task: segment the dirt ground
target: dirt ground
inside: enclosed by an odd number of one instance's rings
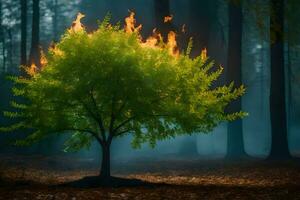
[[[1,160],[0,167],[0,200],[20,199],[24,199],[32,200],[36,199],[43,200],[64,200],[95,199],[99,200],[112,199],[121,200],[144,199],[168,199],[172,200],[191,199],[256,199],[260,200],[277,199],[283,200],[294,199],[300,199],[300,163],[296,161],[275,162],[259,160],[230,161],[216,160],[205,160],[197,158],[191,158],[187,160],[173,158],[168,156],[168,159],[137,159],[129,161],[115,161],[112,165],[112,175],[127,178],[135,178],[154,183],[150,186],[127,187],[111,188],[103,187],[86,189],[58,186],[59,184],[79,179],[86,176],[98,175],[96,164],[88,160],[77,160],[73,158],[57,157],[29,156],[0,156]]]

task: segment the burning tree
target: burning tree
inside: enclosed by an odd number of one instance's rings
[[[223,112],[227,105],[232,101],[240,97],[244,92],[244,87],[234,88],[233,84],[219,87],[212,87],[212,83],[222,74],[222,67],[213,70],[214,62],[206,57],[206,49],[197,57],[192,60],[189,56],[191,43],[185,52],[179,52],[176,41],[176,35],[173,31],[168,34],[167,42],[164,42],[162,37],[155,29],[152,36],[145,40],[140,36],[139,32],[142,26],[136,26],[133,12],[125,19],[126,24],[124,30],[118,25],[111,25],[107,17],[95,32],[87,33],[80,21],[83,15],[79,14],[72,26],[62,37],[59,42],[51,47],[46,55],[42,55],[42,67],[38,68],[33,64],[26,69],[28,76],[12,77],[16,85],[12,90],[15,96],[20,96],[26,99],[25,103],[11,102],[14,112],[4,112],[4,115],[10,118],[19,118],[18,122],[0,129],[2,131],[14,131],[18,129],[28,129],[32,132],[21,140],[16,141],[16,145],[28,145],[54,134],[69,133],[70,137],[66,142],[66,150],[77,150],[90,146],[92,141],[96,140],[102,148],[102,160],[100,178],[110,179],[110,146],[113,140],[126,134],[132,134],[134,138],[132,143],[134,147],[139,147],[141,143],[149,142],[153,147],[158,140],[173,138],[178,135],[205,132],[210,131],[222,121],[230,121],[245,116],[244,112],[230,113]]]

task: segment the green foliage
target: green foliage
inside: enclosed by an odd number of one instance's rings
[[[222,68],[213,71],[214,63],[205,57],[189,58],[189,54],[192,44],[190,43],[187,53],[177,56],[171,55],[167,45],[159,45],[159,47],[147,46],[142,42],[138,33],[127,33],[118,26],[111,26],[107,18],[99,25],[99,29],[92,33],[87,33],[84,29],[77,31],[71,30],[67,31],[55,48],[49,50],[47,56],[47,63],[41,70],[30,77],[12,77],[15,86],[12,90],[15,96],[20,96],[25,99],[27,103],[12,102],[11,106],[17,111],[3,113],[10,118],[18,118],[19,122],[10,126],[0,128],[0,131],[13,131],[19,129],[28,129],[33,131],[23,140],[16,142],[20,145],[27,145],[53,134],[71,133],[71,137],[66,143],[66,150],[77,150],[84,147],[88,147],[95,138],[102,145],[110,142],[112,138],[121,136],[129,133],[134,135],[133,145],[137,147],[144,142],[149,142],[153,147],[157,140],[167,139],[178,135],[205,132],[209,132],[221,122],[235,119],[245,116],[245,112],[231,113],[225,113],[226,106],[232,101],[240,97],[245,91],[244,87],[236,88],[232,85],[213,88],[212,84],[216,81],[222,72]]]

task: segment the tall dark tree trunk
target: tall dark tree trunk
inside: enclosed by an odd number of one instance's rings
[[[169,31],[173,30],[173,28],[172,21],[166,22],[164,22],[164,18],[167,16],[171,16],[170,9],[170,4],[169,0],[154,0],[154,4],[155,20],[155,26],[157,27],[159,31],[162,35],[164,39],[166,39],[169,32]]]
[[[53,16],[52,20],[53,32],[53,41],[55,42],[57,41],[58,31],[57,21],[58,13],[58,0],[53,0]]]
[[[2,41],[0,41],[2,45],[2,54],[3,58],[2,63],[2,71],[5,72],[6,70],[6,58],[5,51],[6,53],[5,46],[5,34],[3,22],[3,11],[2,13],[3,5],[1,0],[0,3],[0,40]]]
[[[2,65],[3,71],[4,73],[6,70],[6,50],[5,45],[6,47],[5,40],[4,30],[3,33],[1,40],[2,46],[2,51],[3,59],[2,63],[3,67]]]
[[[27,64],[27,0],[20,0],[21,8],[21,49],[20,47],[21,53],[20,51],[21,57],[20,64],[24,66],[25,65]]]
[[[102,148],[102,160],[100,172],[100,177],[106,179],[104,178],[109,178],[111,176],[110,169],[110,144],[105,144],[101,146]]]
[[[243,17],[241,5],[236,4],[232,3],[229,6],[229,25],[228,52],[227,75],[227,83],[234,81],[236,87],[240,87],[242,80],[241,70],[242,50],[242,25]],[[229,123],[227,129],[228,134],[227,147],[227,158],[232,159],[236,159],[241,158],[246,156],[244,148],[243,133],[242,124],[242,120],[237,120]],[[241,99],[238,99],[230,104],[228,108],[228,112],[237,112],[241,110]]]
[[[293,112],[292,109],[293,102],[292,101],[292,75],[293,77],[292,73],[291,64],[292,66],[291,59],[291,46],[289,41],[288,39],[287,48],[287,85],[287,105],[287,131],[289,131],[289,128],[291,124],[291,121],[293,117],[292,112]]]
[[[13,64],[13,39],[12,30],[10,27],[8,30],[7,28],[7,33],[9,41],[8,46],[8,50],[7,52],[9,53],[7,53],[9,68],[6,70],[12,70]]]
[[[29,59],[29,64],[35,63],[34,64],[38,67],[42,66],[41,65],[40,62],[40,58],[39,39],[39,31],[40,17],[39,0],[33,0],[32,8],[33,12],[32,19],[32,37],[30,54]]]
[[[271,7],[270,5],[271,13],[270,23],[271,41],[271,77],[270,100],[271,128],[272,134],[272,138],[271,151],[269,157],[271,159],[282,159],[290,157],[289,146],[288,148],[287,127],[286,111],[285,96],[285,81],[284,58],[284,0],[271,0]]]
[[[192,56],[197,56],[199,55],[201,50],[205,48],[208,48],[212,25],[213,25],[216,19],[217,7],[217,1],[213,0],[208,1],[206,0],[190,0],[190,10],[189,19],[190,17],[189,24],[186,25],[190,33],[192,34],[190,35],[193,39],[193,47]]]

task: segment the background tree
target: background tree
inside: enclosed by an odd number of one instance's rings
[[[172,20],[173,16],[170,12],[170,4],[169,0],[154,0],[154,9],[155,15],[154,13],[155,19],[155,27],[157,27],[158,31],[162,34],[163,38],[167,39],[168,34],[171,30],[174,31],[174,28],[172,24]]]
[[[53,0],[52,5],[53,15],[52,13],[52,18],[53,34],[53,41],[56,42],[58,38],[57,39],[58,35],[58,0]]]
[[[286,158],[290,157],[287,136],[286,102],[285,91],[285,76],[284,53],[284,8],[285,8],[283,0],[270,0],[270,30],[271,46],[270,44],[271,52],[271,77],[270,100],[270,106],[271,124],[272,136],[271,151],[269,157],[270,159]]]
[[[299,38],[300,32],[300,24],[298,23],[299,17],[299,11],[300,5],[298,1],[294,0],[289,0],[285,2],[285,9],[284,13],[285,19],[285,30],[284,34],[285,40],[285,60],[286,74],[287,96],[286,100],[287,108],[287,121],[289,144],[289,148],[292,155],[294,149],[297,145],[298,141],[293,138],[298,135],[297,125],[299,124],[299,117],[298,119],[299,113],[299,76],[299,52],[300,36]]]
[[[32,0],[32,8],[33,12],[32,17],[32,32],[31,43],[31,47],[29,59],[29,64],[35,63],[34,64],[38,67],[42,66],[41,65],[40,60],[40,49],[39,45],[40,35],[40,27],[39,29],[40,23],[40,13],[39,0]]]
[[[211,36],[211,32],[212,28],[216,21],[217,17],[217,8],[218,2],[215,0],[208,1],[204,0],[190,0],[190,14],[189,12],[190,18],[189,22],[190,26],[190,29],[188,26],[188,31],[189,29],[194,42],[193,44],[195,52],[191,52],[193,56],[199,55],[199,51],[205,48],[209,47],[209,41]],[[210,56],[211,55],[213,55],[213,51],[212,53],[209,48]]]
[[[153,38],[145,43],[141,42],[138,30],[131,25],[127,26],[126,33],[117,26],[111,26],[106,19],[97,31],[89,34],[83,29],[81,24],[75,23],[56,46],[49,52],[47,64],[40,70],[28,67],[27,71],[31,78],[25,79],[21,77],[13,79],[16,85],[13,91],[16,96],[22,96],[28,100],[28,104],[12,103],[17,112],[4,112],[5,116],[12,118],[20,118],[19,122],[7,127],[2,127],[0,131],[12,131],[25,128],[34,131],[22,140],[16,141],[20,146],[32,143],[53,134],[68,132],[72,135],[66,143],[66,150],[76,150],[90,146],[93,139],[98,142],[102,150],[102,160],[100,177],[104,179],[110,179],[110,147],[112,140],[129,133],[134,136],[133,145],[137,147],[142,143],[147,142],[154,146],[157,140],[167,139],[177,135],[211,131],[217,125],[223,121],[234,120],[246,114],[240,111],[228,114],[224,112],[225,107],[232,101],[240,97],[244,92],[244,87],[240,87],[235,89],[232,84],[211,89],[211,84],[222,74],[222,68],[212,72],[213,62],[208,61],[204,54],[194,59],[189,59],[189,54],[179,56],[172,41],[165,44],[158,40],[154,43]],[[76,21],[83,17],[79,15]],[[190,48],[186,51],[190,53]]]
[[[20,64],[24,66],[27,64],[27,0],[20,0],[21,8],[21,54],[21,59]]]
[[[6,63],[5,48],[4,32],[3,17],[3,5],[1,0],[0,5],[0,36],[2,51],[1,50],[2,56],[2,72],[5,72],[6,66],[5,67]]]
[[[242,6],[240,1],[230,3],[228,7],[229,19],[228,49],[227,70],[227,82],[233,81],[238,88],[242,83],[242,47],[243,19]],[[227,158],[237,158],[244,157],[246,154],[244,148],[244,146],[242,120],[241,119],[228,123],[227,134],[228,132],[227,147]],[[241,110],[241,99],[237,99],[237,100],[231,103],[228,108],[228,112],[235,112]]]

